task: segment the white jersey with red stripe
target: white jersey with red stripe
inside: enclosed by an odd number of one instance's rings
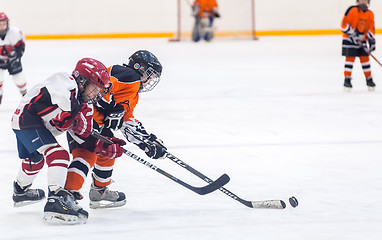
[[[14,27],[10,27],[6,34],[4,39],[0,38],[0,46],[9,45],[13,46],[17,44],[20,40],[21,41],[25,42],[25,37],[23,33],[18,29]]]
[[[45,127],[55,136],[59,135],[61,132],[51,125],[50,121],[63,111],[72,113],[73,115],[77,114],[81,107],[80,102],[79,104],[77,93],[78,93],[77,84],[74,78],[70,75],[64,72],[60,72],[53,75],[43,82],[35,86],[31,89],[28,92],[22,99],[12,118],[12,128],[18,130]]]
[[[5,36],[3,40],[0,36],[0,51],[1,49],[0,55],[1,53],[0,57],[2,57],[6,56],[14,49],[16,45],[20,45],[20,44],[24,45],[25,43],[25,37],[22,32],[18,29],[14,27],[10,27]],[[7,53],[3,53],[3,51],[7,51]]]

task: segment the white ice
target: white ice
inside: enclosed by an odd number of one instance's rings
[[[170,152],[214,180],[225,172],[232,178],[225,187],[242,198],[248,200],[282,199],[288,204],[285,210],[251,209],[217,191],[205,196],[199,196],[125,155],[116,161],[111,189],[126,192],[127,204],[122,208],[95,210],[89,209],[88,191],[91,180],[88,178],[81,192],[86,196],[80,203],[90,214],[87,224],[72,226],[50,226],[42,222],[44,202],[20,208],[13,208],[12,184],[20,164],[17,154],[15,137],[10,125],[10,118],[21,97],[10,78],[6,76],[3,101],[0,107],[0,152],[1,164],[0,187],[0,239],[150,239],[242,239],[273,240],[382,239],[382,163],[381,159],[382,137],[382,68],[371,58],[372,71],[377,87],[375,92],[368,92],[359,61],[354,65],[352,93],[343,91],[343,73],[344,59],[341,55],[341,36],[288,37],[262,37],[259,41],[218,39],[210,43],[201,42],[197,44],[190,42],[169,43],[166,39],[137,39],[28,41],[23,62],[29,88],[58,71],[71,72],[77,60],[83,57],[97,58],[107,65],[124,63],[135,50],[148,49],[157,55],[164,67],[162,80],[152,92],[142,94],[135,115],[147,129],[163,139]],[[128,149],[181,179],[199,187],[207,184],[169,160],[153,160],[146,158],[144,153],[130,144]],[[45,167],[32,186],[47,190]],[[298,198],[300,204],[296,209],[289,206],[288,199],[292,195]],[[382,51],[379,47],[374,55],[382,60]],[[59,141],[67,148],[64,137]],[[377,42],[382,42],[382,38],[377,35]]]

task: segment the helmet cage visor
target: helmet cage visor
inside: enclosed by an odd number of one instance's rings
[[[96,103],[105,95],[109,93],[111,88],[111,83],[106,87],[105,88],[101,88],[92,82],[90,78],[86,78],[81,75],[77,78],[77,82],[79,83],[79,88],[83,102],[95,104]]]
[[[141,77],[141,87],[139,91],[140,92],[146,92],[150,91],[159,83],[161,74],[157,72],[154,68],[150,67],[148,67]]]

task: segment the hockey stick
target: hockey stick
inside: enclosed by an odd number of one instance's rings
[[[223,192],[225,194],[233,199],[238,201],[248,207],[253,208],[260,208],[279,209],[283,209],[287,206],[286,205],[283,200],[272,200],[252,201],[248,201],[241,198],[227,189],[223,187],[219,188],[219,190]],[[213,182],[212,180],[189,165],[183,161],[171,154],[168,151],[166,157],[168,158],[177,164],[181,166],[200,178],[209,183]]]
[[[362,43],[359,43],[359,46],[362,47],[365,52],[369,55],[382,67],[382,65],[377,59],[371,52],[368,48],[362,45]]]
[[[221,176],[215,181],[210,180],[212,181],[207,186],[201,187],[195,187],[188,184],[172,175],[165,171],[159,168],[147,161],[143,159],[131,152],[125,149],[123,149],[124,154],[125,154],[144,165],[157,172],[165,176],[170,179],[179,184],[200,195],[204,195],[212,192],[220,188],[229,182],[230,178],[226,173]],[[113,144],[113,142],[103,136],[98,132],[94,130],[93,130],[91,134],[95,137],[105,142],[106,143]]]
[[[382,65],[377,59],[370,51],[369,54],[382,68]]]
[[[248,201],[241,198],[227,189],[223,187],[222,187],[218,189],[228,196],[235,200],[236,200],[241,203],[248,207],[253,208],[258,208],[279,209],[283,209],[287,206],[283,200],[268,200],[252,201]],[[213,183],[212,179],[211,179],[202,173],[192,167],[183,161],[171,154],[171,153],[167,152],[166,157],[168,158],[177,164],[203,180],[208,183]],[[128,131],[129,133],[142,140],[143,140],[142,136],[138,135],[128,128],[123,128],[124,131]]]

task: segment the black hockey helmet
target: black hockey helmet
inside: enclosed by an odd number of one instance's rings
[[[127,65],[128,66],[136,70],[141,76],[141,87],[139,92],[144,92],[151,91],[159,82],[162,71],[162,65],[154,54],[149,51],[145,50],[139,50],[129,57],[129,61]]]

